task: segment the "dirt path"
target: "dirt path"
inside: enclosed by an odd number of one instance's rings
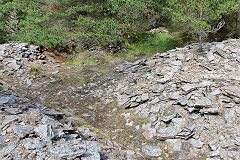
[[[28,86],[23,82],[17,78],[9,76],[4,76],[1,81],[8,88],[21,96],[25,96],[29,98],[33,101],[49,108],[67,113],[64,119],[67,123],[71,123],[76,127],[87,128],[96,133],[97,140],[105,143],[109,143],[114,147],[120,148],[128,151],[132,158],[137,159],[144,159],[141,153],[141,145],[145,140],[142,134],[142,130],[136,130],[134,126],[131,124],[126,125],[126,119],[130,118],[137,124],[143,125],[146,121],[144,119],[135,115],[128,110],[118,107],[115,99],[112,96],[106,97],[106,92],[109,92],[108,86],[114,84],[114,82],[122,76],[118,73],[114,72],[114,68],[124,61],[116,57],[115,59],[108,62],[99,60],[98,65],[91,65],[87,66],[83,69],[78,66],[80,65],[69,65],[67,66],[63,63],[48,63],[41,67],[41,71],[38,73],[33,73],[34,79],[31,86]]]

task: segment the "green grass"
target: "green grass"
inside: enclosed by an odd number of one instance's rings
[[[80,65],[79,69],[83,69],[89,66],[97,66],[98,64],[97,60],[94,58],[82,55],[80,52],[77,56],[69,60],[64,63],[67,66],[75,66]]]
[[[8,87],[1,85],[0,86],[0,90],[7,91],[8,91]]]
[[[67,66],[71,66],[80,65],[81,63],[82,62],[77,60],[73,58],[63,63]]]
[[[130,38],[129,42],[130,42],[129,48],[129,52],[127,54],[125,53],[120,54],[120,56],[132,58],[137,57],[144,57],[144,56],[148,57],[158,52],[162,53],[180,46],[182,44],[182,40],[179,35],[175,34],[166,33],[158,34],[153,34],[146,32],[142,32],[144,33],[139,33]]]
[[[35,67],[30,67],[29,70],[31,75],[36,76],[40,76],[43,70],[41,70],[43,69],[39,66]]]
[[[136,123],[141,127],[139,128],[142,128],[144,124],[145,124],[145,125],[149,123],[148,120],[140,120]]]

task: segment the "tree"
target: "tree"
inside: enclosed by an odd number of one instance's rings
[[[73,44],[85,43],[91,45],[91,42],[103,45],[110,44],[118,44],[124,42],[124,34],[127,32],[137,32],[151,29],[156,23],[156,18],[157,14],[152,7],[157,3],[157,0],[0,0],[0,43],[5,41],[12,40],[31,43],[44,46],[50,49],[54,49],[63,47],[64,48],[68,46],[68,42],[77,42]]]
[[[190,33],[192,33],[193,37],[197,37],[199,42],[199,50],[202,51],[202,39],[207,38],[209,33],[215,33],[223,27],[225,23],[223,16],[229,14],[235,10],[239,8],[239,1],[237,0],[169,0],[168,3],[169,8],[168,9],[172,14],[172,18],[174,22],[178,22],[179,24],[183,25],[189,29]],[[216,27],[213,26],[215,25]]]

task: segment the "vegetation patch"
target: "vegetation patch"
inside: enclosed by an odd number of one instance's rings
[[[8,87],[1,85],[0,86],[0,90],[7,91],[8,91]]]
[[[158,52],[162,53],[175,48],[182,44],[182,41],[179,35],[175,34],[164,33],[158,34],[153,34],[149,32],[145,32],[141,33],[132,33],[128,40],[129,42],[129,51],[126,53],[122,53],[118,56],[131,58],[138,57],[149,57]]]
[[[42,74],[42,70],[43,71],[41,67],[37,66],[38,67],[33,67],[29,68],[29,71],[31,75],[38,77]]]
[[[50,84],[52,84],[52,86],[62,85],[66,84],[70,82],[71,81],[65,78],[59,78]]]
[[[149,121],[145,119],[143,120],[138,120],[137,124],[141,127],[139,128],[142,128],[144,124],[145,125],[149,123]]]

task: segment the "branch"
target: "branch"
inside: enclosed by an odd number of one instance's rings
[[[225,24],[225,22],[223,19],[217,26],[216,28],[213,28],[209,30],[205,30],[205,32],[211,33],[215,33],[221,29]]]

